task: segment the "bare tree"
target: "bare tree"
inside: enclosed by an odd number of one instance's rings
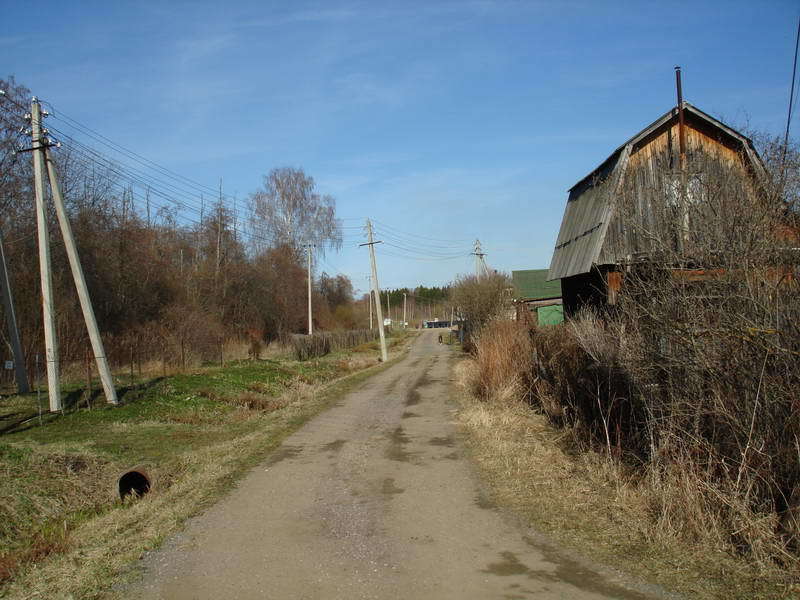
[[[478,330],[492,318],[502,313],[510,304],[510,278],[505,274],[496,272],[481,278],[474,276],[463,276],[456,280],[451,288],[451,299],[458,312],[459,316],[465,321],[465,330],[467,337]],[[466,344],[468,339],[464,338]]]
[[[342,242],[341,225],[335,214],[335,199],[328,195],[321,195],[316,192],[314,180],[301,169],[283,167],[271,170],[265,177],[262,188],[251,195],[251,225],[257,241],[257,251],[263,251],[268,245],[274,247],[286,245],[298,250],[303,244],[314,244],[316,253],[324,254],[326,248],[340,248]]]

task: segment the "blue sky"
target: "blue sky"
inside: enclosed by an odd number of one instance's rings
[[[795,2],[392,2],[40,2],[30,4],[0,0],[0,76],[12,75],[53,106],[109,138],[175,172],[214,188],[222,176],[226,192],[243,199],[260,185],[263,174],[277,166],[300,166],[316,179],[320,191],[334,196],[347,228],[345,249],[327,255],[318,269],[349,274],[358,288],[366,288],[367,250],[357,247],[360,225],[367,216],[378,220],[429,261],[390,256],[407,252],[378,246],[381,287],[441,284],[473,269],[469,243],[479,237],[493,269],[547,268],[569,188],[624,141],[675,103],[673,65],[683,65],[685,99],[734,126],[745,124],[779,134],[785,123],[799,5]],[[443,254],[464,252],[461,258],[441,260]]]

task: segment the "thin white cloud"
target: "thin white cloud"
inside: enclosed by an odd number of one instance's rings
[[[186,64],[204,60],[220,54],[226,50],[235,46],[238,42],[237,37],[231,33],[226,33],[222,34],[216,34],[205,37],[201,36],[181,39],[175,42],[175,59],[182,64]]]
[[[0,46],[11,46],[20,45],[28,41],[28,37],[24,36],[0,36]]]

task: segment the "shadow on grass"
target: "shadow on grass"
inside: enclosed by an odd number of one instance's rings
[[[37,408],[33,406],[30,410],[10,413],[0,416],[0,422],[4,422],[0,429],[0,435],[22,432],[54,421],[68,413],[83,409],[92,410],[107,406],[101,389],[92,389],[91,394],[87,394],[85,389],[79,388],[62,393],[63,411],[52,413],[43,406],[41,416]],[[145,382],[116,388],[118,401],[120,405],[132,403],[141,399],[151,390],[165,380],[165,377],[158,377]],[[36,403],[36,396],[31,394],[32,402]]]

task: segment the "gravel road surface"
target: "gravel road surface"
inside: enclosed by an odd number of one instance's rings
[[[438,331],[423,331],[402,361],[366,381],[362,386],[299,430],[216,505],[189,521],[184,531],[145,558],[142,581],[130,590],[128,597],[176,599],[473,599],[506,598],[569,599],[648,598],[536,542],[520,525],[491,505],[462,449],[453,420],[455,407],[448,402],[453,350],[437,343]]]

